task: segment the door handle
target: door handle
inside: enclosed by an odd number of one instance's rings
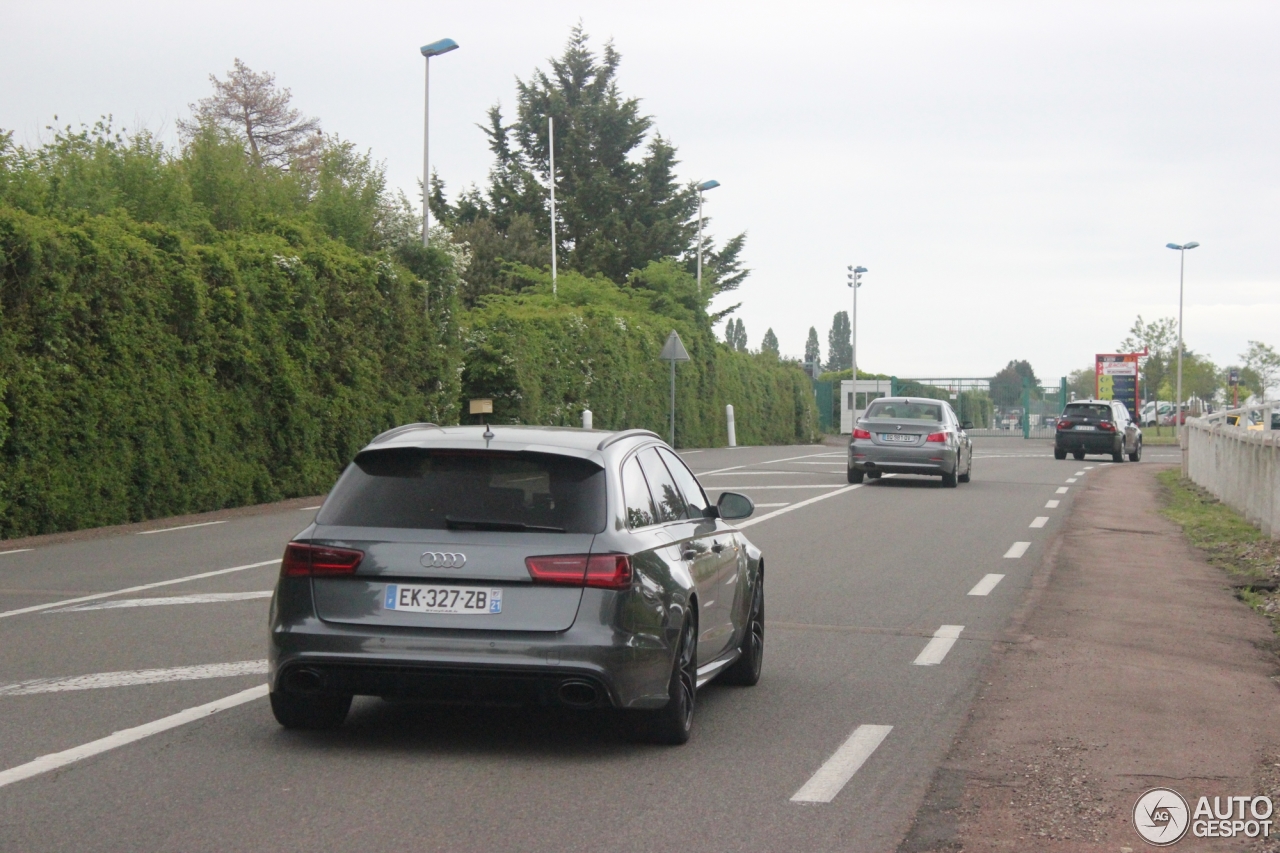
[[[720,542],[715,542],[712,547],[711,550],[716,553],[720,553],[726,549],[726,545]]]
[[[688,549],[681,552],[681,560],[694,560],[697,556],[697,552],[692,549]]]

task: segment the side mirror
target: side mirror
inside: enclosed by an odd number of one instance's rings
[[[753,514],[755,508],[754,504],[750,498],[742,494],[730,492],[723,492],[717,502],[716,508],[720,518],[727,520],[733,520],[746,518]]]
[[[973,429],[973,421],[964,421],[962,425],[962,429],[967,430]]]

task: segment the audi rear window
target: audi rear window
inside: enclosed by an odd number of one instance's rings
[[[1086,417],[1097,418],[1105,420],[1112,420],[1112,413],[1111,406],[1095,404],[1091,405],[1087,404],[1069,404],[1064,411],[1064,417]]]
[[[605,527],[605,471],[590,461],[552,454],[398,448],[361,452],[342,475],[316,519],[319,524],[372,527],[585,533],[600,533]]]

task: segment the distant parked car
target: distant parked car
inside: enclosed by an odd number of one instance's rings
[[[1083,459],[1087,453],[1111,455],[1114,462],[1123,462],[1127,453],[1129,461],[1140,462],[1142,447],[1142,431],[1129,417],[1128,411],[1122,403],[1112,400],[1071,401],[1066,407],[1055,432],[1055,459],[1063,460],[1069,452],[1077,460]]]

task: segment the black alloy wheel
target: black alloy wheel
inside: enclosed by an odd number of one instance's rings
[[[847,479],[849,483],[854,484],[862,483],[864,479],[864,472],[849,466],[847,472]]]
[[[722,683],[740,686],[755,686],[761,677],[764,646],[764,584],[762,574],[756,585],[749,614],[745,635],[741,646],[739,659],[727,669],[721,678]]]
[[[1054,448],[1054,458],[1057,460],[1065,460],[1067,455],[1067,451],[1062,448]]]
[[[697,634],[696,617],[690,612],[685,621],[675,658],[668,690],[669,700],[666,706],[656,711],[644,712],[639,732],[644,739],[655,744],[678,745],[686,743],[690,736],[697,692],[697,671],[696,654]]]
[[[1140,437],[1136,441],[1134,451],[1129,454],[1129,460],[1135,463],[1140,462],[1142,451],[1142,442]]]
[[[274,691],[269,694],[271,709],[279,724],[288,729],[315,730],[335,729],[341,726],[348,714],[352,701],[352,695],[329,696],[325,695],[311,695]]]

